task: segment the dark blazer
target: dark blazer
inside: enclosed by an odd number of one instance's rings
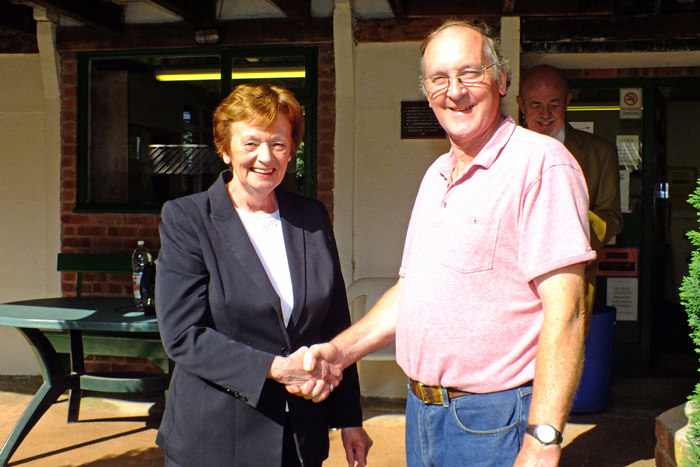
[[[575,129],[567,122],[566,124],[564,145],[575,158],[582,169],[589,193],[589,210],[598,216],[604,224],[604,229],[596,229],[591,222],[590,227],[590,241],[592,249],[597,250],[609,242],[613,237],[621,232],[623,225],[623,220],[620,202],[620,187],[618,154],[616,146],[602,137],[590,133]],[[585,298],[585,304],[587,312],[587,323],[590,323],[595,297],[597,266],[597,261],[592,261],[585,268],[586,287]]]
[[[281,384],[266,378],[275,355],[288,355],[301,347],[329,340],[350,325],[348,305],[335,242],[329,217],[324,206],[319,202],[280,190],[276,190],[293,287],[294,305],[289,327],[284,326],[279,299],[234,208],[225,185],[232,177],[227,170],[208,191],[168,202],[163,206],[160,230],[162,244],[158,259],[156,300],[159,325],[165,349],[176,364],[168,394],[165,414],[157,436],[157,443],[173,461],[187,467],[280,466],[286,403],[303,461],[318,465],[329,455],[328,427],[362,426],[356,366],[345,369],[342,382],[326,401],[317,404],[289,394]]]
[[[591,230],[591,247],[596,250],[609,242],[613,237],[621,232],[623,224],[620,202],[620,191],[619,166],[617,149],[614,144],[599,136],[573,128],[570,124],[566,123],[564,145],[576,159],[582,170],[588,187],[590,210],[600,217],[606,224],[605,236],[599,237]]]

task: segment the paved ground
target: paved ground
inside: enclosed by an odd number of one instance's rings
[[[164,463],[162,453],[154,444],[155,430],[148,426],[150,403],[127,402],[87,397],[83,403],[80,423],[66,425],[67,399],[64,397],[47,412],[18,449],[8,466],[37,467],[161,467]],[[613,406],[608,410],[597,414],[572,416],[564,434],[565,442],[561,467],[654,467],[654,420],[657,415],[684,402],[696,382],[689,379],[646,379],[618,379],[613,384]],[[405,466],[403,447],[404,422],[401,403],[369,400],[365,404],[366,428],[375,442],[369,457],[369,465],[373,467]],[[5,440],[32,396],[8,392],[0,392],[0,440]],[[331,455],[324,467],[347,467],[342,449],[339,432],[331,432]]]

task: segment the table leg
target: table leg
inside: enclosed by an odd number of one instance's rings
[[[38,329],[18,328],[32,347],[39,364],[44,382],[25,410],[0,451],[0,467],[4,466],[26,436],[42,416],[51,406],[70,386],[63,367],[57,354],[47,338]]]
[[[82,333],[78,330],[69,330],[70,358],[72,375],[78,375],[78,382],[81,375],[85,374],[84,357],[84,353],[82,341]],[[82,395],[82,390],[79,384],[70,390],[67,423],[75,423],[79,421],[79,413]]]

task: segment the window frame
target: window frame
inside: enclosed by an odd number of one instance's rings
[[[163,206],[152,204],[121,204],[88,202],[89,166],[89,114],[90,68],[91,60],[96,59],[183,56],[220,56],[221,77],[231,76],[233,59],[255,56],[260,57],[278,57],[291,56],[304,57],[305,65],[305,72],[304,88],[290,88],[305,110],[304,157],[304,195],[316,199],[317,189],[317,127],[318,87],[318,50],[316,46],[302,45],[304,46],[262,46],[195,48],[172,50],[153,49],[101,52],[84,52],[76,54],[78,75],[77,88],[77,133],[76,202],[73,212],[78,213],[144,213],[159,214]],[[220,100],[228,95],[233,87],[231,78],[227,79],[222,78],[220,82]]]

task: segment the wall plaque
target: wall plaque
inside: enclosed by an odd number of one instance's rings
[[[441,139],[445,138],[445,132],[439,123],[427,101],[401,101],[401,139]]]

